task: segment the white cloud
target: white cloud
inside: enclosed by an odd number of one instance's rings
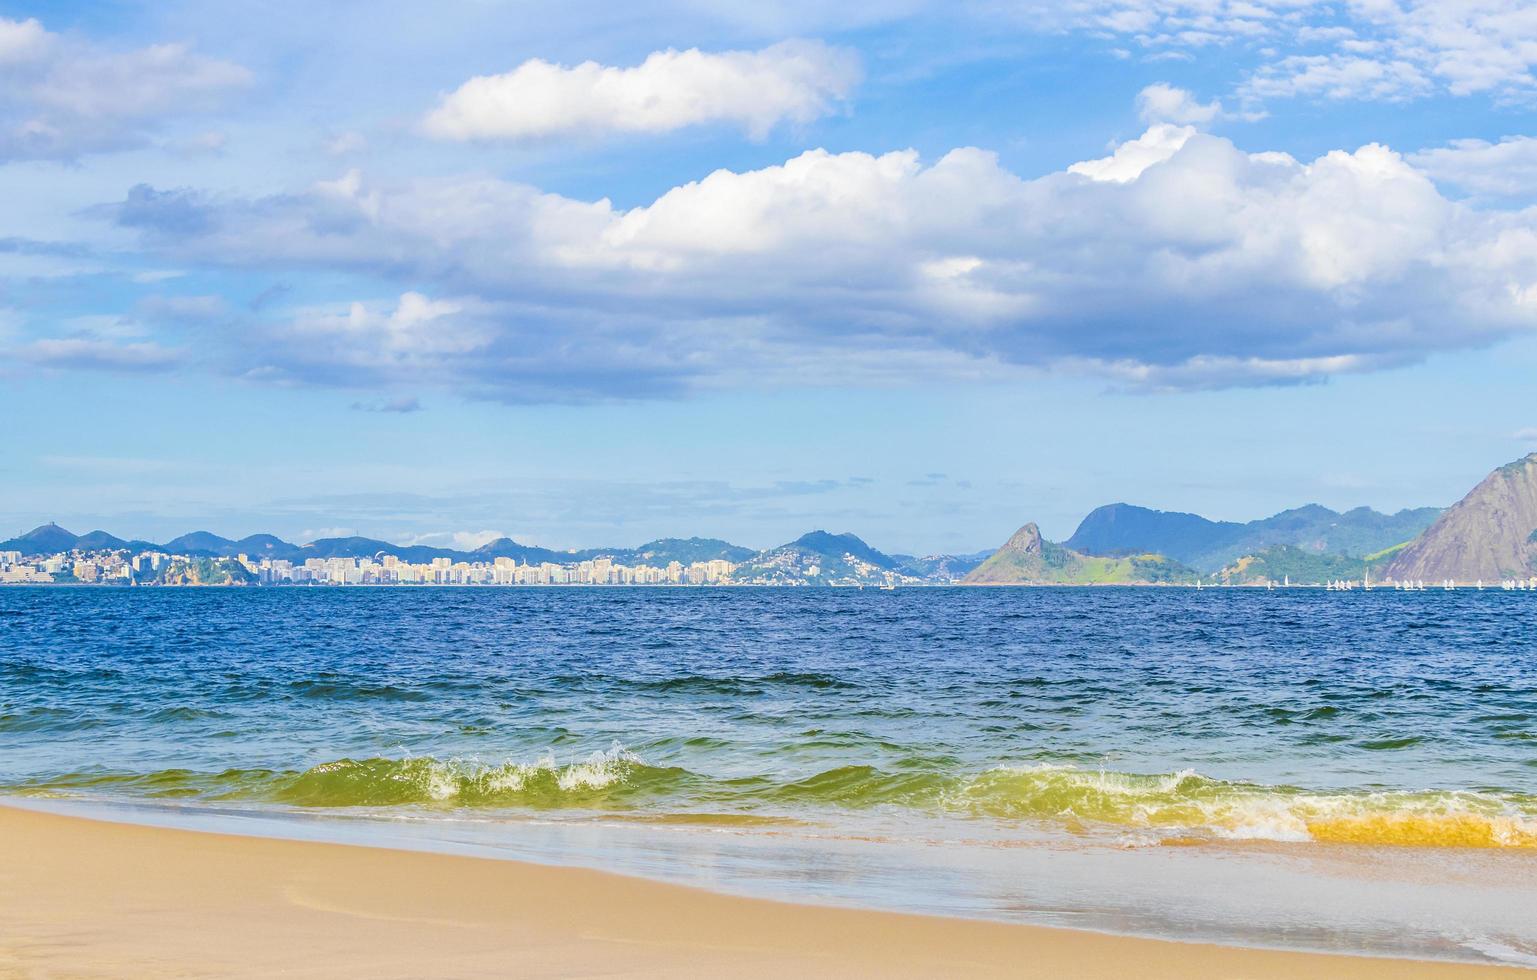
[[[1086,176],[1096,181],[1127,182],[1137,179],[1149,167],[1166,161],[1176,153],[1196,131],[1194,127],[1155,124],[1140,136],[1117,146],[1110,157],[1075,163],[1068,167],[1068,172]]]
[[[1177,125],[1201,125],[1212,122],[1222,114],[1221,101],[1214,100],[1208,103],[1200,103],[1189,91],[1162,83],[1156,83],[1143,88],[1137,98],[1138,111],[1142,119],[1149,124],[1170,123]]]
[[[366,304],[343,310],[298,311],[291,324],[253,329],[245,361],[277,368],[274,379],[353,384],[375,381],[459,386],[476,394],[520,400],[645,396],[737,383],[903,383],[924,377],[1006,378],[1051,367],[1099,371],[1123,384],[1155,388],[1290,383],[1407,363],[1439,350],[1486,344],[1537,329],[1537,212],[1472,208],[1445,198],[1426,175],[1385,146],[1331,152],[1306,163],[1276,152],[1246,153],[1222,138],[1160,123],[1108,156],[1029,180],[1008,172],[989,151],[962,147],[926,164],[913,150],[878,155],[811,150],[776,166],[740,172],[721,169],[630,210],[484,177],[373,185],[358,173],[306,193],[244,201],[215,201],[186,193],[136,189],[118,213],[172,259],[343,269],[428,285],[451,301],[407,293],[394,310]]]
[[[506,74],[474,77],[443,98],[424,121],[424,129],[434,137],[456,140],[523,139],[575,132],[664,132],[699,124],[732,123],[760,138],[780,122],[805,123],[830,113],[852,90],[861,73],[853,53],[814,41],[785,41],[757,51],[703,52],[697,49],[657,51],[636,67],[623,68],[585,62],[571,68],[532,58]]]
[[[0,158],[71,158],[81,154],[141,145],[162,119],[210,109],[220,97],[251,82],[251,74],[240,65],[196,54],[183,44],[160,44],[127,51],[110,51],[46,31],[37,20],[19,21],[0,18]]]
[[[343,364],[366,371],[402,372],[444,358],[469,354],[485,346],[490,335],[466,315],[466,303],[444,300],[434,300],[414,291],[402,294],[392,309],[379,304],[352,302],[344,310],[311,307],[298,311],[292,322],[278,330],[294,346],[287,356],[297,365],[314,359],[327,364]]]
[[[453,532],[451,538],[454,548],[461,550],[474,550],[501,538],[510,537],[505,532],[498,530],[483,530],[481,531],[461,531]]]
[[[1298,55],[1285,58],[1260,70],[1242,86],[1241,94],[1252,99],[1286,98],[1303,96],[1336,99],[1372,99],[1395,100],[1428,94],[1434,87],[1416,65],[1402,60],[1385,60],[1336,54],[1332,55]]]
[[[63,337],[59,338],[42,338],[9,350],[10,356],[20,361],[44,367],[135,372],[168,370],[181,361],[181,352],[163,347],[153,342],[118,343],[110,340],[87,337]],[[0,350],[0,359],[7,352]]]
[[[37,20],[16,21],[0,18],[0,69],[34,62],[42,57],[49,44],[49,36]]]
[[[1513,434],[1513,438],[1520,441],[1537,444],[1537,426],[1520,429]]]
[[[1456,140],[1447,146],[1423,150],[1410,156],[1410,161],[1437,180],[1460,188],[1473,194],[1491,197],[1537,196],[1537,137],[1511,136],[1494,143],[1477,139]]]
[[[1250,101],[1296,97],[1342,99],[1404,99],[1444,92],[1459,96],[1480,93],[1529,98],[1537,89],[1537,8],[1525,0],[1348,0],[1344,4],[1323,0],[1074,0],[1068,3],[1035,2],[986,5],[995,16],[1013,16],[1042,30],[1081,29],[1137,45],[1148,59],[1218,46],[1251,48],[1262,60],[1258,70],[1238,88],[1241,95]]]

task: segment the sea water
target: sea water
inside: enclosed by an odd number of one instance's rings
[[[632,588],[130,589],[0,588],[0,793],[17,802],[165,824],[444,850],[600,867],[747,894],[1245,944],[1537,964],[1537,593],[1097,588],[851,590]]]

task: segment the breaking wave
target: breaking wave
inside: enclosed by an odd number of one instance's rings
[[[698,819],[752,826],[809,820],[836,821],[838,812],[876,808],[919,814],[968,817],[1081,836],[1147,834],[1150,842],[1244,841],[1315,842],[1384,846],[1483,848],[1537,848],[1537,796],[1461,791],[1320,791],[1209,778],[1192,771],[1146,774],[1046,765],[995,768],[971,774],[917,765],[893,773],[867,765],[844,766],[793,779],[762,775],[723,779],[648,763],[616,743],[610,750],[561,764],[551,753],[532,761],[486,762],[432,757],[337,759],[305,769],[234,769],[216,773],[177,769],[142,774],[77,772],[11,786],[12,790],[41,795],[121,794],[160,799],[244,800],[307,808],[414,807],[621,811],[655,821],[685,823]]]
[[[1231,840],[1312,841],[1380,845],[1500,848],[1537,848],[1537,797],[1458,791],[1320,791],[1214,779],[1189,771],[1151,775],[1047,766],[993,769],[967,782],[952,799],[953,804],[987,817],[1056,820],[1078,830],[1102,826]]]

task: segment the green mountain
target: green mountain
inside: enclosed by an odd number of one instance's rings
[[[235,546],[235,542],[207,531],[194,531],[179,536],[165,543],[164,548],[167,552],[178,554],[221,556],[233,555],[239,552],[228,550]]]
[[[598,557],[607,556],[625,564],[646,564],[663,568],[673,560],[685,565],[721,559],[734,563],[745,561],[757,553],[752,549],[735,545],[720,539],[691,537],[687,538],[664,538],[651,541],[632,549],[592,549],[578,554],[584,557]]]
[[[1537,452],[1496,469],[1416,539],[1396,555],[1383,573],[1395,580],[1474,582],[1480,580],[1490,583],[1537,575]]]
[[[0,542],[0,551],[18,551],[30,556],[54,554],[76,550],[85,551],[145,550],[156,547],[148,542],[123,540],[103,530],[95,530],[83,535],[75,535],[51,521],[15,538]]]
[[[1388,515],[1363,506],[1341,513],[1313,503],[1248,523],[1212,521],[1195,514],[1158,511],[1119,502],[1091,511],[1065,545],[1084,554],[1114,556],[1150,553],[1164,554],[1206,572],[1218,570],[1240,558],[1277,545],[1291,545],[1306,551],[1362,557],[1416,537],[1442,513],[1438,508],[1407,509]]]
[[[1150,554],[1121,557],[1092,556],[1083,554],[1044,539],[1035,523],[1029,523],[1020,529],[999,549],[964,578],[963,585],[1037,585],[1142,584],[1181,584],[1195,582],[1199,575],[1192,569],[1162,555]]]
[[[51,554],[73,550],[78,536],[51,522],[35,528],[22,535],[0,543],[0,551],[19,551],[25,555]]]

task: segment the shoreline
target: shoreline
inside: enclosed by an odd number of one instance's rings
[[[604,871],[349,844],[320,843],[121,823],[0,804],[0,976],[161,976],[587,976],[592,975],[781,977],[788,976],[1292,977],[1303,976],[1441,978],[1531,974],[1516,967],[1248,948],[1120,936],[1070,929],[783,902],[734,896]]]

